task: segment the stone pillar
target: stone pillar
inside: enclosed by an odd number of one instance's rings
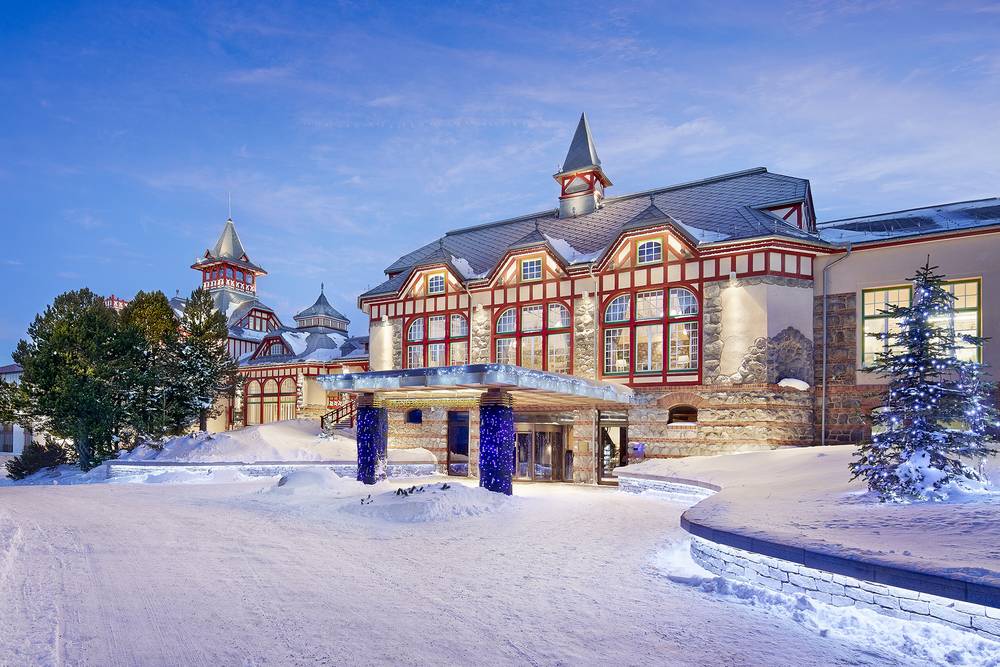
[[[373,484],[386,478],[388,429],[387,410],[383,407],[376,407],[374,403],[374,394],[363,394],[358,397],[357,420],[357,438],[358,460],[357,480],[367,484]]]
[[[514,418],[510,394],[497,390],[490,390],[480,398],[479,419],[479,464],[480,486],[490,491],[512,496],[512,480],[514,469],[515,441]]]

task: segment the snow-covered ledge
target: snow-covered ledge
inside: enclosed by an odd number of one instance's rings
[[[964,548],[955,549],[953,555],[935,553],[931,534],[923,538],[904,523],[901,534],[882,534],[878,521],[892,522],[892,513],[915,513],[918,520],[925,511],[947,512],[949,507],[936,504],[925,508],[918,505],[890,507],[864,504],[846,482],[822,484],[822,479],[844,479],[850,447],[832,447],[684,459],[648,461],[616,470],[621,490],[628,492],[655,492],[692,505],[681,515],[681,527],[692,535],[691,552],[697,562],[712,573],[829,604],[867,608],[893,617],[942,623],[1000,641],[1000,575],[989,568],[969,568]],[[883,548],[870,547],[852,533],[851,515],[863,517],[866,533],[873,533]],[[954,529],[971,542],[993,544],[992,536],[958,527]],[[817,500],[825,500],[833,515],[816,517]],[[973,520],[964,505],[951,505],[957,518]],[[818,539],[810,521],[828,528]],[[1000,512],[1000,503],[984,505]]]
[[[223,470],[231,470],[250,477],[266,477],[283,475],[293,471],[305,468],[320,468],[329,469],[339,476],[353,478],[357,476],[357,461],[310,461],[210,462],[126,461],[112,461],[105,464],[107,478],[112,478],[163,473],[170,471],[180,471],[197,474],[203,474]],[[387,477],[392,478],[415,478],[437,475],[437,465],[433,463],[390,463],[386,467]]]

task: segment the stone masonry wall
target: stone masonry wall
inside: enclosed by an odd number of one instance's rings
[[[489,363],[491,356],[491,333],[490,314],[488,309],[480,307],[473,308],[471,331],[470,363]]]
[[[764,384],[721,387],[687,387],[674,392],[652,391],[641,392],[647,397],[643,404],[629,410],[629,438],[633,443],[645,443],[645,456],[650,458],[704,455],[764,450],[785,446],[806,446],[814,444],[813,400],[812,392]],[[676,405],[690,405],[698,409],[697,423],[669,423],[669,408]]]
[[[573,481],[581,483],[596,483],[595,434],[595,413],[591,410],[581,410],[574,412],[574,422],[567,437],[567,448],[574,452],[573,473]]]
[[[941,623],[995,640],[1000,640],[1000,609],[951,599],[892,586],[874,583],[840,575],[712,542],[698,537],[691,537],[691,554],[695,561],[715,575],[735,577],[772,590],[795,596],[802,595],[817,601],[838,606],[851,606],[869,609],[897,618]]]
[[[423,408],[422,413],[423,420],[421,424],[408,424],[405,419],[407,410],[399,409],[388,409],[388,421],[389,427],[388,442],[390,449],[406,449],[422,447],[432,452],[437,459],[439,472],[446,473],[447,457],[447,410],[440,408]]]
[[[585,298],[578,298],[575,303],[574,328],[574,347],[573,374],[579,377],[594,379],[596,370],[595,341],[594,331],[595,327],[595,296],[590,296]]]
[[[392,359],[393,369],[403,369],[403,321],[400,317],[392,320]]]

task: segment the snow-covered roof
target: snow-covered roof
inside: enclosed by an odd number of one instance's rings
[[[819,234],[822,239],[836,244],[873,242],[990,226],[1000,224],[1000,198],[985,199],[950,203],[867,216],[849,218],[818,223]]]
[[[325,362],[345,360],[362,360],[368,357],[368,337],[351,337],[340,331],[325,327],[290,328],[284,327],[267,333],[262,339],[261,349],[267,346],[269,339],[278,338],[290,353],[283,354],[257,355],[240,364],[248,366],[309,362]]]
[[[295,321],[312,317],[326,317],[342,321],[347,325],[349,322],[348,318],[335,309],[326,298],[322,286],[320,294],[312,306],[303,310],[294,316]]]

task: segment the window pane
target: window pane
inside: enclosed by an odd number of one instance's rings
[[[641,292],[636,295],[636,320],[643,320],[662,319],[663,315],[663,290],[654,290],[656,291]]]
[[[503,364],[516,365],[516,339],[511,338],[499,339],[496,342],[496,363]]]
[[[617,322],[628,321],[630,314],[630,295],[625,294],[615,298],[608,306],[606,311],[605,318],[605,322]]]
[[[542,370],[542,336],[526,336],[521,339],[521,356],[520,363],[521,367]]]
[[[662,258],[662,245],[660,241],[647,241],[638,245],[637,251],[638,263],[642,264],[660,261]]]
[[[521,264],[522,280],[539,280],[542,276],[542,259],[532,259],[530,260],[524,260]]]
[[[468,363],[468,344],[464,342],[451,343],[450,354],[450,365],[464,365]]]
[[[445,343],[434,343],[427,346],[427,367],[431,368],[445,366]]]
[[[465,316],[458,314],[452,314],[450,324],[450,333],[451,337],[464,337],[468,335],[468,322]]]
[[[569,309],[562,305],[563,304],[553,303],[548,305],[548,326],[550,329],[557,328],[565,328],[571,326],[571,321]]]
[[[561,333],[548,335],[547,369],[551,372],[568,374],[570,371],[569,367],[570,359],[570,333]]]
[[[669,331],[670,354],[669,359],[669,370],[686,370],[698,368],[698,323],[692,322],[671,324]]]
[[[516,329],[516,309],[510,308],[503,312],[497,321],[496,330],[497,333],[513,333]]]
[[[663,347],[662,340],[663,330],[662,325],[647,325],[636,328],[636,372],[657,372],[662,370],[663,365]]]
[[[445,280],[443,275],[433,275],[428,280],[428,293],[435,294],[443,293],[445,288]]]
[[[446,318],[442,314],[441,316],[432,316],[428,317],[428,340],[440,340],[445,338],[445,326]]]
[[[408,341],[422,341],[424,336],[424,323],[423,318],[418,318],[411,323],[408,333]]]
[[[544,310],[542,305],[533,305],[531,306],[526,306],[522,308],[522,317],[521,330],[525,332],[541,331],[543,322],[543,314]]]
[[[418,368],[423,367],[423,347],[419,345],[408,346],[407,359],[407,368]]]
[[[698,302],[696,297],[691,291],[681,288],[674,288],[670,290],[670,306],[669,313],[671,317],[678,317],[698,315]]]
[[[604,372],[608,374],[627,374],[629,370],[629,329],[617,328],[605,330],[604,343]]]

